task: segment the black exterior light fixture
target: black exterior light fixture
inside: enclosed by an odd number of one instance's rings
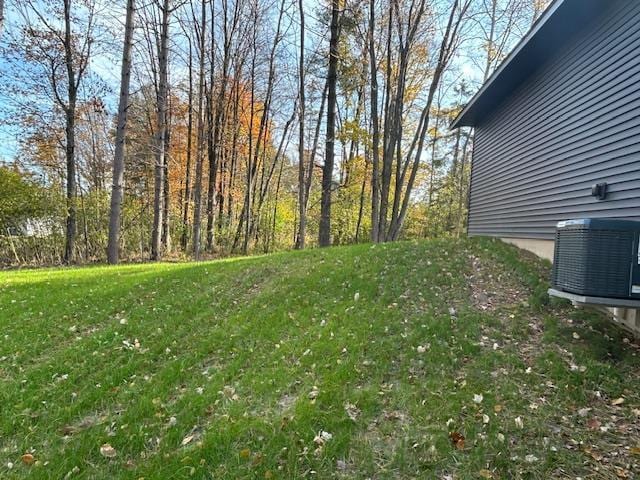
[[[606,182],[598,183],[592,186],[591,194],[592,196],[599,200],[605,200],[607,197],[608,189],[608,185]]]

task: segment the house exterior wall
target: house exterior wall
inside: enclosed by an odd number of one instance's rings
[[[519,87],[496,109],[485,117],[476,127],[469,206],[469,234],[495,236],[503,238],[553,240],[556,222],[572,218],[603,217],[640,220],[640,2],[633,0],[618,0],[592,24],[576,35]],[[607,181],[609,193],[604,201],[591,196],[591,185]]]

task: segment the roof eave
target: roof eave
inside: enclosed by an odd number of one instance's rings
[[[555,0],[545,11],[532,27],[462,110],[450,125],[451,129],[467,126],[476,126],[483,114],[492,109],[536,69],[549,54],[557,49],[558,41],[566,40],[583,26],[599,9],[603,8],[601,0]]]

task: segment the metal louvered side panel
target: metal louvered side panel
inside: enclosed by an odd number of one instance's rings
[[[585,260],[588,256],[585,229],[575,229],[571,230],[558,231],[556,235],[556,243],[554,259],[553,278],[554,285],[559,288],[574,293],[582,293],[584,288],[584,281],[586,274],[586,265]]]
[[[630,272],[630,264],[632,256],[634,234],[630,231],[596,230],[584,229],[575,229],[559,230],[557,234],[553,280],[555,286],[565,291],[584,295],[606,297],[625,297],[629,296]]]

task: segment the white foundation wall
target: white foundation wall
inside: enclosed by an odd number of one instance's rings
[[[520,248],[531,252],[542,258],[546,259],[553,262],[555,241],[551,240],[523,239],[515,238],[502,238],[501,240],[505,242],[516,246]]]
[[[553,262],[554,252],[554,246],[555,242],[552,240],[544,240],[517,238],[502,238],[501,240],[505,242],[516,246],[520,248],[531,252],[542,258],[546,259]],[[600,309],[613,316],[614,321],[620,324],[624,327],[632,332],[635,336],[640,337],[640,315],[639,310],[635,309],[619,308],[606,308],[602,307]]]

